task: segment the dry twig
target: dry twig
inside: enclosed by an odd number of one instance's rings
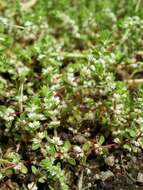
[[[27,11],[29,9],[33,8],[37,2],[37,0],[31,0],[29,1],[28,1],[24,3],[21,4],[21,8],[23,11]]]

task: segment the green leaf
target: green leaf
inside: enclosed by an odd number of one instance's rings
[[[32,146],[32,150],[36,150],[40,148],[40,144],[38,143],[33,143]]]
[[[40,163],[41,166],[45,169],[49,169],[52,165],[52,164],[51,160],[47,158],[48,159],[43,159]]]
[[[37,182],[44,183],[46,179],[44,178],[46,177],[41,177],[37,180],[39,181]]]
[[[105,140],[104,136],[100,136],[99,139],[99,144],[103,145],[101,144],[103,144]]]
[[[31,166],[33,167],[30,169],[32,169],[32,173],[35,174],[36,174],[38,170],[37,169],[35,166]]]
[[[53,187],[49,186],[50,190],[55,190]]]
[[[74,167],[76,164],[76,163],[75,159],[71,158],[68,158],[67,160],[69,164],[73,165]]]
[[[138,140],[140,144],[140,145],[143,149],[143,139],[142,138]]]
[[[71,147],[71,143],[69,141],[65,141],[64,145],[64,149],[67,151],[69,151]]]
[[[4,175],[8,176],[12,176],[13,172],[13,170],[12,169],[8,169],[6,170]]]
[[[128,150],[131,151],[132,150],[130,145],[129,144],[125,144],[124,143],[123,148]]]
[[[131,128],[129,131],[130,136],[132,137],[136,137],[136,133],[135,129]]]
[[[50,145],[49,154],[51,154],[51,156],[54,156],[56,154],[56,150],[55,145]]]
[[[23,174],[27,174],[28,172],[28,171],[27,167],[23,164],[22,163],[20,170]]]
[[[91,145],[91,144],[92,143],[88,142],[84,144],[83,145],[82,147],[84,151],[86,151],[90,149]]]

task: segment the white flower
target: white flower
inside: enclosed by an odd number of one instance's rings
[[[45,76],[46,75],[52,72],[53,68],[54,67],[50,66],[48,67],[43,69],[42,72]]]
[[[3,114],[2,112],[3,118],[7,121],[12,121],[16,115],[15,112],[16,111],[11,108],[8,108]]]
[[[13,168],[16,170],[20,170],[22,166],[22,163],[20,163],[16,164],[17,165]]]
[[[33,121],[35,122],[30,122],[29,125],[30,128],[36,128],[34,127],[38,128],[37,127],[39,128],[40,126],[40,122],[38,121]]]
[[[38,144],[41,143],[41,139],[33,138],[33,140],[32,140],[34,144]]]
[[[143,118],[141,117],[139,117],[139,118],[135,120],[138,124],[143,124]]]
[[[114,141],[115,143],[120,144],[120,139],[119,138],[115,138]]]
[[[67,78],[69,82],[73,82],[75,79],[74,74],[72,73],[68,73]]]
[[[38,189],[36,184],[33,182],[29,184],[28,185],[28,189],[31,190],[37,190]]]
[[[39,138],[42,139],[43,139],[45,135],[44,132],[39,132],[38,135]]]
[[[60,125],[60,121],[51,121],[49,124],[49,125],[54,126],[59,126]]]
[[[63,143],[62,139],[61,141],[59,137],[53,137],[52,142],[53,143],[57,145],[62,145]]]
[[[22,65],[22,67],[18,67],[17,69],[20,76],[21,75],[25,74],[25,75],[31,70],[27,67]]]
[[[113,94],[113,97],[116,99],[120,99],[120,95],[118,94]]]
[[[60,102],[60,98],[58,96],[54,96],[53,95],[52,100],[55,104],[59,104]]]

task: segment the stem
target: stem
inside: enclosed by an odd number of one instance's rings
[[[4,171],[15,167],[17,165],[15,164],[11,164],[11,165],[2,169]]]
[[[106,145],[102,145],[101,147],[104,148],[111,148],[115,146],[117,146],[117,144],[110,144]]]
[[[69,58],[77,58],[86,59],[90,58],[86,55],[88,54],[75,53],[64,52],[60,53],[53,53],[49,55],[53,57],[57,57],[60,56],[58,57]]]
[[[143,71],[143,69],[136,69],[135,72],[134,70],[130,76],[130,78],[131,80],[134,76],[136,74]]]
[[[20,90],[20,94],[19,107],[20,113],[24,112],[23,111],[23,92],[24,82],[22,82],[21,85]]]
[[[82,170],[79,178],[78,185],[78,190],[82,190],[83,182],[83,170]]]
[[[143,79],[130,79],[125,81],[131,86],[138,85],[142,83],[143,83]]]
[[[57,137],[58,136],[57,131],[56,127],[55,129],[54,127],[54,136]]]
[[[140,6],[141,0],[138,0],[135,8],[135,13],[138,12]]]
[[[0,20],[4,25],[9,26],[15,28],[21,29],[24,30],[26,28],[24,27],[19,25],[13,24],[6,22],[5,21],[2,16],[1,18],[0,16]]]
[[[140,132],[136,138],[136,141],[143,136],[143,132]]]
[[[23,30],[25,30],[25,27],[18,25],[8,24],[4,24],[11,27],[16,28]]]
[[[123,44],[126,40],[128,36],[130,29],[127,29],[121,40],[119,44],[119,46]]]
[[[3,159],[0,159],[0,164],[11,164],[11,162],[7,160]]]

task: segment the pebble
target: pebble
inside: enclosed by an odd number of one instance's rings
[[[104,181],[114,176],[114,174],[109,170],[104,172],[102,170],[101,175],[101,180]]]
[[[141,183],[143,183],[143,173],[139,172],[137,176],[137,181]]]
[[[76,153],[81,153],[82,152],[82,148],[81,150],[80,146],[75,145],[73,148],[73,151]]]
[[[105,158],[105,163],[109,166],[114,166],[115,162],[115,160],[114,156],[109,156]]]
[[[83,144],[87,142],[87,140],[84,136],[80,135],[76,135],[74,138],[75,141],[81,144]]]

